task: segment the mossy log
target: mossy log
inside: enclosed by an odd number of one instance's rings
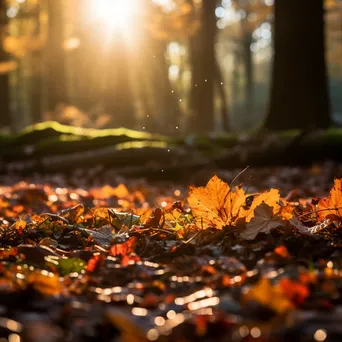
[[[307,165],[328,159],[336,161],[342,161],[342,129],[333,129],[305,133],[298,131],[291,131],[279,133],[262,133],[236,134],[209,136],[189,136],[182,138],[175,138],[120,128],[107,130],[84,129],[66,126],[53,122],[49,122],[29,127],[16,136],[6,135],[0,136],[0,157],[2,162],[1,173],[13,171],[22,173],[41,172],[65,172],[75,168],[85,167],[100,164],[106,167],[114,168],[123,175],[144,176],[157,179],[161,178],[170,179],[179,177],[180,173],[184,176],[202,168],[243,168],[247,165],[257,167],[277,165]]]

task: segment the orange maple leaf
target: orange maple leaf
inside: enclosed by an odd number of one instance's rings
[[[273,213],[279,211],[280,207],[279,203],[278,202],[280,198],[279,190],[277,189],[271,189],[268,191],[260,194],[254,197],[253,201],[251,205],[248,209],[244,211],[243,216],[245,216],[246,222],[250,222],[250,221],[254,216],[254,211],[257,207],[263,203],[265,203],[269,206],[273,208]]]
[[[334,221],[342,221],[342,179],[335,179],[334,185],[330,192],[330,196],[323,198],[318,202],[317,207],[318,213],[317,211],[318,220],[321,221],[331,218]]]
[[[227,183],[223,182],[220,178],[215,175],[209,181],[205,187],[190,187],[189,190],[188,202],[192,211],[194,217],[197,224],[205,229],[209,227],[214,227],[221,229],[225,226],[234,224],[237,218],[239,218],[239,214],[246,200],[246,196],[244,190],[240,187],[236,187],[234,192]]]

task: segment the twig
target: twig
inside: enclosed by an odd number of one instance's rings
[[[184,240],[184,244],[188,244],[189,243],[199,235],[203,230],[199,230],[201,231],[196,232],[192,237],[185,241]]]
[[[238,173],[231,182],[230,187],[231,185],[231,189],[233,184],[237,179],[238,179],[240,175],[246,171],[249,167],[250,166],[246,166],[243,170]]]

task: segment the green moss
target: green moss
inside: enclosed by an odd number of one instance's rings
[[[50,121],[29,126],[16,136],[4,133],[0,134],[0,154],[11,160],[30,157],[61,155],[93,150],[114,146],[118,149],[138,149],[146,147],[152,147],[171,148],[177,146],[182,146],[191,150],[196,150],[209,157],[225,149],[229,149],[240,144],[247,148],[263,144],[269,140],[274,147],[273,142],[285,147],[293,141],[296,147],[303,150],[303,154],[306,149],[317,150],[332,148],[337,151],[342,145],[342,129],[334,128],[324,131],[318,131],[302,136],[300,130],[293,130],[280,132],[252,131],[237,133],[225,133],[212,136],[206,135],[191,135],[184,137],[171,138],[166,136],[122,128],[108,129],[101,130],[75,127],[63,125],[56,122]],[[25,153],[27,145],[33,146],[33,154],[29,155]],[[296,137],[300,137],[297,142]]]
[[[61,135],[71,135],[82,136],[90,138],[110,136],[120,136],[124,135],[133,139],[148,140],[166,138],[161,135],[153,134],[146,132],[142,132],[134,130],[123,128],[103,129],[99,129],[85,128],[63,125],[57,122],[53,121],[46,122],[40,123],[27,127],[21,133],[22,137],[29,134],[53,130]]]

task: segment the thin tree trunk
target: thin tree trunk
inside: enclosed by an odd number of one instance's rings
[[[3,73],[5,74],[0,74],[0,92],[1,96],[0,107],[0,127],[10,126],[11,122],[9,103],[10,103],[9,82],[9,77],[8,73]],[[0,33],[3,32],[3,27],[7,24],[6,7],[6,0],[0,0]],[[0,63],[7,61],[6,53],[3,49],[2,40],[2,36],[0,36]]]
[[[124,127],[131,128],[135,127],[135,123],[136,119],[134,109],[133,91],[130,83],[129,68],[129,51],[125,45],[125,41],[120,32],[112,34],[114,35],[110,48],[107,61],[106,75],[106,87],[104,97],[104,107],[106,112],[112,116],[112,125],[116,127],[122,126]]]
[[[229,119],[229,108],[224,86],[223,81],[223,79],[221,69],[219,64],[217,58],[215,58],[215,79],[218,92],[220,99],[220,104],[221,108],[220,108],[223,130],[227,132],[231,131],[231,129]]]
[[[252,108],[254,91],[254,76],[252,52],[250,48],[253,40],[251,32],[245,32],[243,42],[243,56],[244,60],[245,78],[245,90],[246,110],[246,114],[249,115]]]
[[[270,106],[268,115],[263,127],[274,130],[327,128],[330,123],[330,107],[328,91],[325,57],[324,22],[323,0],[276,0],[275,6],[274,48],[275,52],[273,66],[273,71]]]
[[[164,132],[172,134],[176,132],[176,128],[179,124],[179,120],[181,116],[181,109],[179,103],[180,98],[177,98],[176,91],[172,87],[169,77],[169,65],[165,57],[167,45],[164,41],[159,41],[152,39],[152,43],[155,48],[155,54],[154,58],[156,64],[155,68],[152,72],[153,76],[153,84],[156,90],[157,88],[159,93],[155,98],[157,106],[156,105],[158,116],[160,115],[163,121]]]
[[[30,82],[31,86],[29,90],[30,92],[30,99],[31,121],[34,123],[40,122],[42,119],[42,105],[41,101],[42,89],[41,90],[42,83],[41,76],[42,72],[41,63],[40,63],[42,55],[40,50],[32,51],[30,58],[32,73]],[[40,18],[40,13],[41,9],[38,4],[35,15],[36,25],[35,35],[38,37],[41,35]]]
[[[48,6],[49,23],[48,26],[48,39],[46,47],[47,55],[47,61],[46,72],[48,96],[48,111],[54,111],[57,105],[68,102],[66,78],[66,72],[65,53],[63,49],[64,34],[63,33],[63,12],[61,0],[47,0]]]

